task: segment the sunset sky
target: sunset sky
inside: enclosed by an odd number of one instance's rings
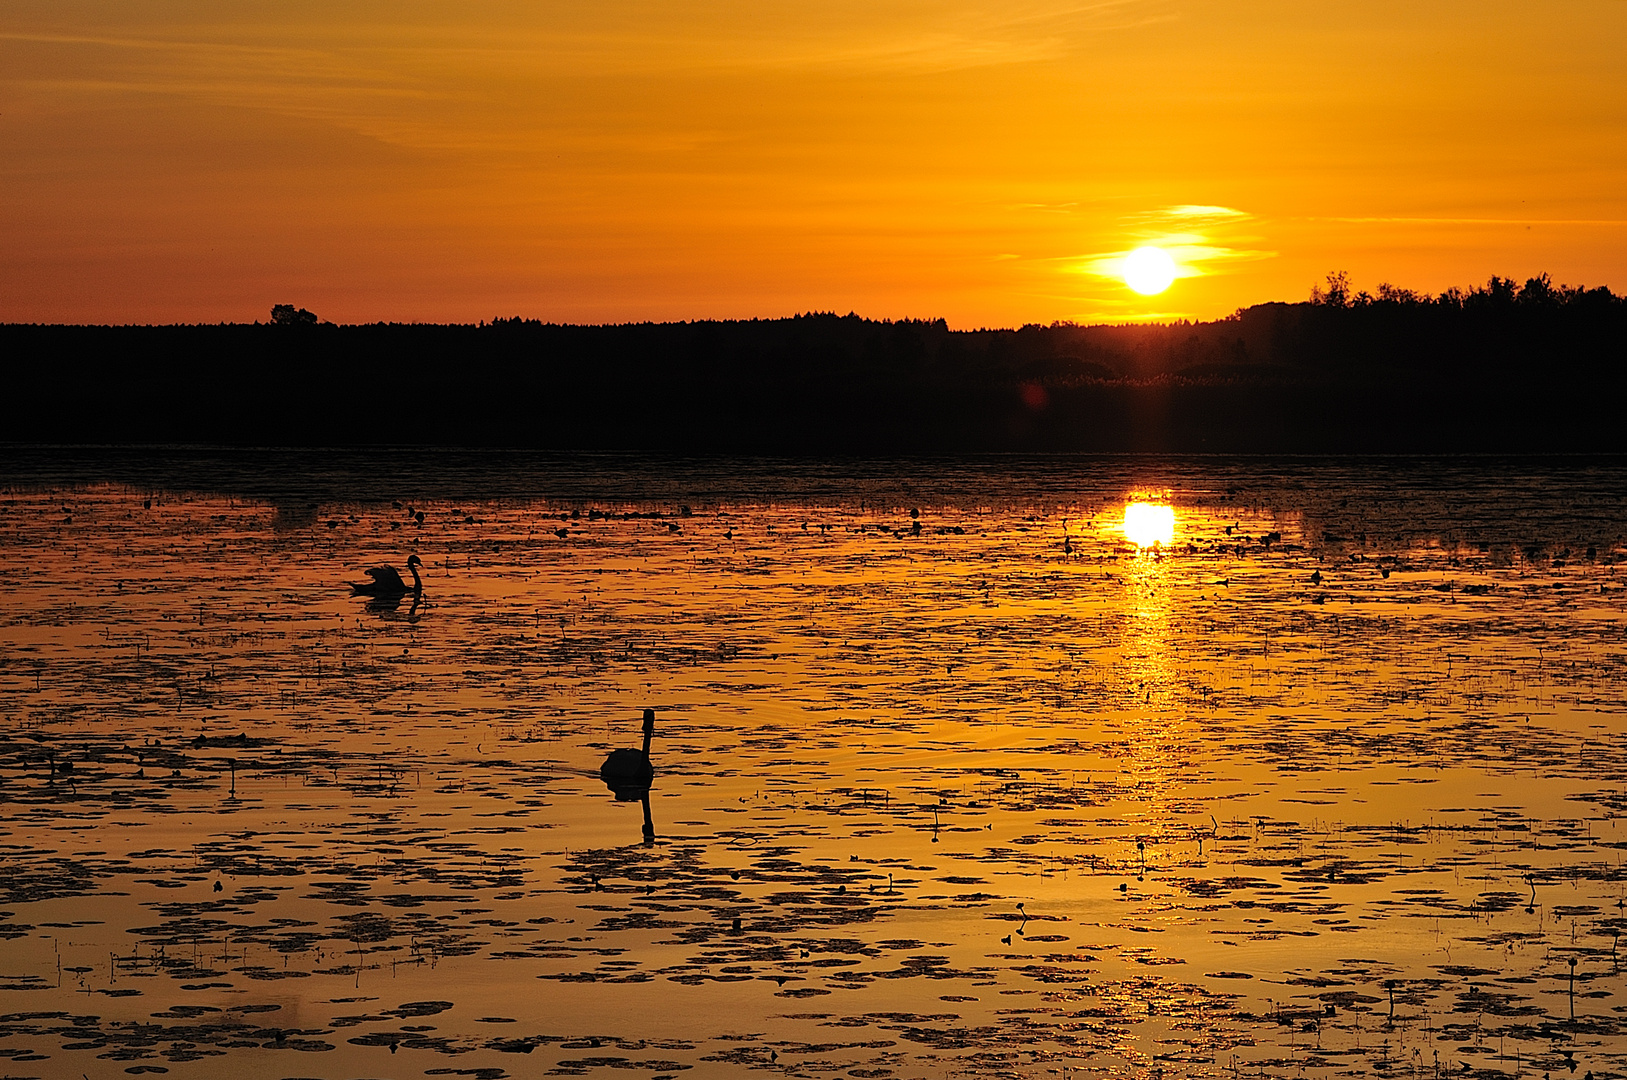
[[[1558,282],[1627,288],[1627,0],[1297,3],[1256,0],[693,0],[521,0],[426,3],[8,0],[0,8],[0,321],[147,322],[264,320],[273,302],[295,302],[332,321],[472,321],[513,314],[565,322],[770,316],[825,309],[883,318],[944,317],[957,328],[1071,320],[1214,317],[1255,302],[1302,298],[1329,270],[1346,269],[1359,289],[1387,282],[1428,290],[1549,271]],[[1119,256],[1148,243],[1170,251],[1181,274],[1164,294],[1141,297],[1115,276]]]

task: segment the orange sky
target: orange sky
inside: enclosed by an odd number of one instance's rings
[[[567,321],[775,316],[822,309],[884,317],[946,317],[955,327],[1225,314],[1250,302],[1302,298],[1329,269],[1426,290],[1548,271],[1560,282],[1627,288],[1627,0],[1308,3],[1162,0],[516,0],[431,3],[7,0],[0,8],[0,321],[250,321],[289,301],[335,321],[472,321],[507,313]],[[1106,274],[1113,255],[1145,242],[1168,244],[1187,273],[1159,297],[1141,298]]]

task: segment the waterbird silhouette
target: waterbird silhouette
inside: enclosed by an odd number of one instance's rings
[[[405,564],[413,579],[413,584],[408,586],[394,567],[385,565],[369,568],[365,572],[371,580],[367,582],[349,582],[353,595],[364,595],[382,601],[398,601],[410,592],[416,597],[422,595],[423,585],[419,570],[421,560],[417,554],[410,554]]]
[[[655,722],[655,708],[646,708],[643,713],[643,746],[641,750],[626,748],[614,750],[607,757],[600,770],[600,778],[611,791],[618,802],[642,801],[644,814],[643,833],[645,843],[653,843],[655,835],[649,800],[650,789],[655,772],[649,757]]]

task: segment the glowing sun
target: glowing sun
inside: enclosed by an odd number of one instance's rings
[[[1153,295],[1165,291],[1172,283],[1176,275],[1176,266],[1169,254],[1157,247],[1144,246],[1134,250],[1124,257],[1122,265],[1124,282],[1129,288],[1143,295]]]

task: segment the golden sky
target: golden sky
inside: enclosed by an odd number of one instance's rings
[[[1256,0],[506,0],[256,3],[251,0],[6,0],[0,7],[0,321],[250,321],[289,301],[335,321],[470,321],[513,313],[563,322],[770,316],[824,309],[887,318],[944,316],[955,327],[1222,315],[1251,302],[1302,298],[1329,270],[1348,269],[1358,289],[1384,282],[1428,290],[1549,271],[1558,282],[1627,288],[1627,0],[1312,3]],[[1163,295],[1141,298],[1112,276],[1115,256],[1147,242],[1170,249],[1183,273]]]

